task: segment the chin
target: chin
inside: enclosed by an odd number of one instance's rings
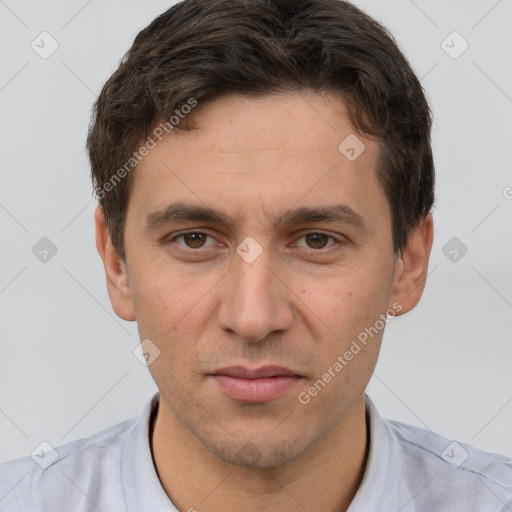
[[[258,440],[257,436],[245,436],[247,440],[229,438],[223,441],[201,440],[207,449],[214,455],[229,464],[249,468],[269,469],[282,466],[302,455],[309,447],[312,443],[306,442],[303,436],[297,435],[295,439],[288,436],[288,439],[277,439],[271,440],[266,436],[262,436]]]

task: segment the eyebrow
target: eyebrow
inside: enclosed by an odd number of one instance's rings
[[[368,227],[363,217],[349,206],[344,204],[336,204],[313,207],[301,207],[283,212],[277,215],[272,224],[272,228],[281,225],[306,224],[319,222],[342,223],[366,231]],[[149,213],[145,219],[144,224],[146,229],[151,230],[167,224],[186,222],[202,222],[215,224],[236,225],[238,219],[224,212],[202,205],[198,205],[185,202],[175,202],[168,205],[165,209]]]

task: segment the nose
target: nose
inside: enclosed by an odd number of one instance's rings
[[[272,260],[269,249],[265,248],[261,254],[251,263],[235,253],[233,260],[233,267],[224,280],[223,292],[218,321],[221,328],[232,334],[236,334],[240,341],[251,342],[264,341],[272,332],[281,334],[291,328],[294,318],[292,304],[293,293],[290,289],[283,271],[283,266]]]

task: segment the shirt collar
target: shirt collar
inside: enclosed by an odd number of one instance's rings
[[[176,510],[163,488],[156,472],[151,452],[149,435],[151,424],[151,420],[157,409],[159,400],[159,392],[157,392],[146,405],[141,416],[132,427],[124,443],[121,462],[121,479],[128,512],[175,512]]]
[[[121,464],[121,479],[128,512],[175,512],[176,509],[165,492],[157,475],[151,452],[149,435],[152,419],[157,410],[159,401],[159,392],[157,392],[146,405],[142,414],[130,430],[123,446]],[[347,512],[376,512],[380,510],[393,510],[396,503],[396,491],[399,486],[400,477],[403,473],[403,461],[400,455],[400,447],[397,439],[390,435],[390,431],[381,417],[369,396],[365,394],[365,407],[369,430],[370,443],[367,463],[362,482]]]
[[[403,462],[398,440],[390,434],[390,430],[379,414],[375,406],[369,396],[365,394],[365,401],[366,415],[369,426],[370,441],[368,458],[362,482],[354,498],[349,507],[348,512],[376,512],[384,510],[397,510],[397,492],[400,482],[400,477],[403,473]]]

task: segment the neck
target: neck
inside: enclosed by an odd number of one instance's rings
[[[220,510],[227,512],[239,511],[241,506],[245,512],[254,512],[264,510],[268,512],[295,512],[299,510],[324,510],[328,512],[343,512],[347,510],[361,483],[368,458],[369,440],[364,395],[354,405],[341,422],[334,427],[324,438],[312,445],[299,457],[282,466],[271,468],[250,468],[229,464],[209,452],[192,433],[169,411],[163,405],[161,397],[151,435],[153,454],[156,469],[164,490],[177,508],[186,511],[214,512]]]

